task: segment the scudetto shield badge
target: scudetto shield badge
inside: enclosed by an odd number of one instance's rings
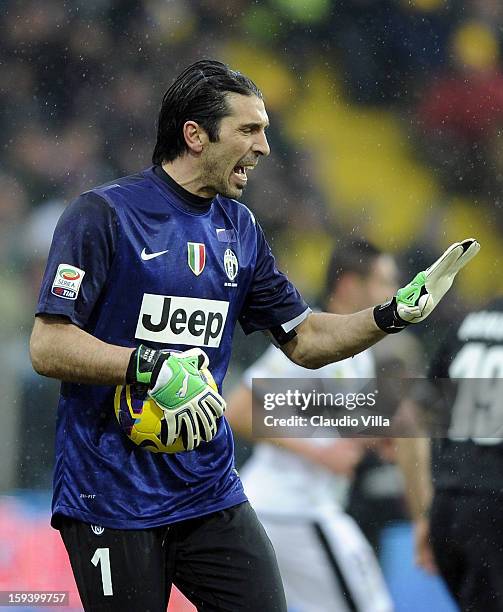
[[[238,271],[239,267],[237,258],[235,254],[231,249],[227,249],[224,254],[224,268],[227,275],[230,281],[232,281],[236,278]]]
[[[187,242],[188,252],[188,264],[193,273],[197,276],[201,274],[205,266],[206,257],[205,250],[205,245],[202,243]]]

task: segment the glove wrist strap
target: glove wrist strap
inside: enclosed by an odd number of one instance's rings
[[[137,349],[133,351],[130,357],[126,372],[126,384],[130,385],[136,383],[136,371],[137,353]]]
[[[151,383],[154,369],[156,364],[159,359],[160,351],[141,345],[131,354],[126,373],[126,384],[134,384],[138,383],[148,385]]]
[[[396,305],[396,299],[394,296],[391,300],[385,303],[374,307],[373,313],[375,322],[380,329],[389,334],[398,333],[408,326],[408,323],[399,317]]]

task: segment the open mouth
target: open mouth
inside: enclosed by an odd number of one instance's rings
[[[254,169],[256,164],[250,164],[246,165],[238,164],[233,168],[232,176],[234,177],[234,181],[238,183],[241,186],[245,186],[247,182],[247,172]]]
[[[233,169],[233,174],[237,177],[242,181],[246,182],[247,180],[247,172],[246,174],[247,168],[244,166],[240,165],[236,165]]]

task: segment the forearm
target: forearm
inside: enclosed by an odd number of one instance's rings
[[[313,459],[313,454],[319,450],[311,444],[306,443],[304,439],[288,438],[258,438],[253,435],[252,419],[253,409],[252,403],[253,399],[251,389],[247,386],[243,384],[237,387],[232,391],[227,399],[227,410],[226,417],[235,433],[239,435],[240,437],[253,442],[262,441],[280,446],[288,450],[302,455],[309,459]]]
[[[243,384],[234,389],[227,399],[227,409],[226,417],[235,433],[244,439],[253,442],[261,442],[275,445],[297,455],[314,464],[322,466],[336,474],[350,475],[361,457],[362,447],[361,441],[351,440],[338,440],[328,447],[314,444],[309,440],[298,438],[259,438],[253,435],[252,418],[252,403],[253,399],[251,389]]]
[[[426,516],[430,507],[432,495],[432,489],[430,473],[430,462],[429,439],[425,438],[396,438],[397,454],[397,462],[403,474],[405,482],[405,494],[412,520],[416,521]]]
[[[251,391],[246,385],[242,384],[232,390],[227,398],[227,406],[226,419],[230,424],[234,433],[245,439],[253,441],[252,424],[252,403],[253,399]]]
[[[315,368],[353,356],[371,346],[387,335],[376,325],[372,308],[349,315],[341,315],[325,313],[312,313],[297,329],[297,336],[290,342],[282,348],[291,360],[304,367]]]
[[[127,367],[133,349],[108,344],[92,336],[63,318],[55,317],[37,317],[35,323],[30,343],[30,352],[34,369],[40,374],[63,381],[93,384],[113,385],[124,384]]]

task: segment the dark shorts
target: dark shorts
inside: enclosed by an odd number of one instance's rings
[[[503,608],[503,513],[501,500],[494,497],[486,497],[478,495],[468,495],[452,491],[436,492],[432,505],[430,531],[432,547],[438,567],[450,590],[463,612],[501,612]]]
[[[286,602],[274,551],[269,539],[249,503],[245,503],[205,516],[157,528],[141,530],[115,530],[91,525],[65,517],[61,518],[60,531],[68,553],[84,609],[91,611],[165,612],[172,583],[200,610],[235,612],[286,612]]]

